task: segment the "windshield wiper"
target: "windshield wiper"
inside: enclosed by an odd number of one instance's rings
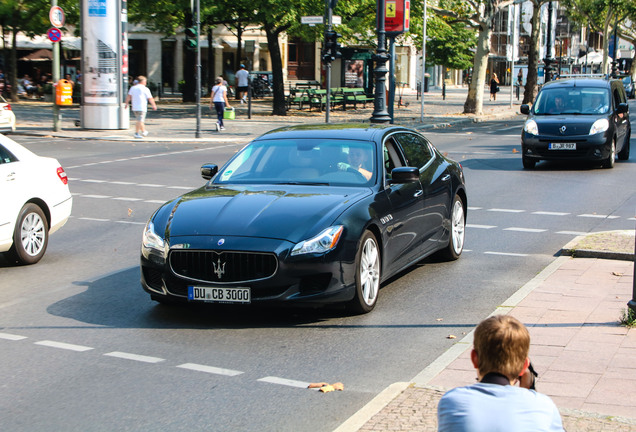
[[[300,181],[287,181],[285,182],[278,182],[275,184],[286,185],[310,185],[325,186],[329,186],[330,184],[326,182],[320,182]]]

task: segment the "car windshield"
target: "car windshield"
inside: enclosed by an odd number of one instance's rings
[[[231,160],[211,181],[215,184],[289,184],[312,185],[358,186],[367,186],[374,183],[377,174],[375,144],[369,141],[337,139],[282,139],[280,140],[258,140],[248,145]]]
[[[626,86],[627,85],[631,84],[631,77],[629,76],[623,78],[623,82]]]
[[[608,89],[597,88],[571,87],[573,88],[551,88],[542,90],[539,94],[536,101],[533,106],[533,113],[537,115],[560,115],[565,114],[582,115],[607,114],[610,108]]]

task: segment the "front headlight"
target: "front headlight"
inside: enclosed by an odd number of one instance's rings
[[[607,131],[609,128],[609,121],[605,118],[604,118],[596,121],[595,121],[590,130],[589,134],[592,135]]]
[[[525,132],[534,135],[538,135],[538,128],[537,123],[533,120],[531,119],[526,121],[523,128]]]
[[[342,234],[344,227],[340,225],[337,225],[326,229],[313,238],[300,242],[293,247],[291,254],[292,256],[310,253],[314,253],[315,254],[327,252],[335,248]]]
[[[162,237],[157,234],[154,229],[154,225],[150,220],[144,230],[142,238],[142,251],[152,251],[159,254],[164,257],[167,255],[166,247],[166,243]]]

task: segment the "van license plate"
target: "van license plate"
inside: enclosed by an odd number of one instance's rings
[[[251,293],[250,288],[244,287],[233,288],[223,287],[206,287],[188,286],[188,300],[193,301],[198,301],[214,303],[241,303],[246,304],[251,302]]]
[[[552,150],[576,150],[576,143],[550,143],[549,145],[549,149]]]

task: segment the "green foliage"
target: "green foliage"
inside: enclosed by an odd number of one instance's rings
[[[622,310],[620,319],[619,320],[620,324],[627,327],[632,328],[636,327],[636,312],[630,308]]]

